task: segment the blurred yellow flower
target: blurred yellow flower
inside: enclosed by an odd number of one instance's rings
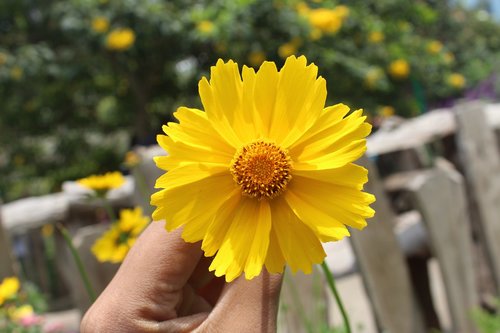
[[[249,64],[254,67],[258,67],[266,60],[266,56],[264,52],[260,51],[253,51],[249,54],[248,58]]]
[[[42,228],[41,230],[42,236],[47,238],[52,236],[54,232],[54,228],[53,224],[45,224]]]
[[[395,109],[391,106],[383,106],[379,108],[377,112],[380,116],[384,117],[384,118],[393,116],[395,113]]]
[[[310,31],[310,32],[309,36],[312,41],[315,41],[320,39],[323,35],[323,34],[320,29],[314,28]]]
[[[19,322],[20,321],[24,318],[29,317],[34,315],[34,310],[32,306],[28,304],[26,304],[21,306],[9,309],[8,313],[11,320]]]
[[[107,35],[106,42],[106,47],[111,50],[118,51],[124,51],[130,48],[134,44],[135,40],[135,35],[134,31],[129,28],[118,28],[113,30]]]
[[[373,31],[369,33],[368,39],[370,43],[377,44],[381,42],[385,39],[385,37],[383,33],[379,31]]]
[[[169,155],[154,158],[157,166],[167,172],[157,179],[156,188],[162,189],[151,196],[151,204],[157,207],[153,214],[153,221],[164,221],[168,231],[183,227],[182,238],[188,242],[202,242],[201,247],[207,257],[215,256],[209,268],[217,276],[223,276],[229,282],[244,274],[247,280],[259,275],[265,266],[269,273],[282,273],[286,264],[295,272],[299,270],[310,274],[314,264],[321,263],[326,255],[320,242],[336,241],[350,235],[347,226],[362,229],[367,225],[366,219],[373,216],[374,212],[369,206],[375,199],[373,195],[361,191],[367,180],[367,170],[352,163],[366,151],[366,138],[371,129],[360,109],[353,112],[344,104],[325,107],[327,93],[325,80],[318,76],[318,68],[304,57],[287,57],[283,67],[279,71],[274,62],[264,62],[257,72],[244,65],[241,75],[237,64],[231,60],[225,63],[221,59],[211,69],[210,81],[204,77],[199,81],[199,92],[205,111],[181,106],[174,115],[181,122],[169,124],[163,127],[165,134],[157,137],[158,143]]]
[[[347,6],[343,5],[339,5],[334,8],[334,9],[338,15],[339,15],[342,20],[346,19],[349,15],[350,14],[350,10]]]
[[[100,16],[93,18],[91,23],[92,29],[93,30],[98,33],[102,33],[106,32],[109,28],[109,21],[106,17]]]
[[[329,33],[333,34],[337,32],[341,27],[343,18],[336,10],[332,9],[322,8],[313,9],[307,14],[310,22],[311,26],[325,33]]]
[[[455,60],[455,56],[450,52],[446,52],[443,56],[443,58],[446,64],[450,64],[454,62]]]
[[[17,81],[21,79],[23,77],[24,73],[23,69],[22,68],[18,66],[14,66],[10,71],[10,77],[15,80]]]
[[[7,300],[11,298],[15,297],[20,288],[20,284],[19,280],[15,277],[8,277],[3,279],[2,283],[0,285],[0,305],[4,303]]]
[[[435,40],[433,41],[432,41],[427,44],[427,51],[432,54],[436,54],[440,52],[443,48],[443,44],[440,42],[436,40]]]
[[[214,31],[215,27],[214,23],[211,21],[207,20],[203,20],[199,22],[198,21],[196,28],[200,33],[205,34],[207,35],[212,33]]]
[[[294,38],[293,40],[287,43],[281,45],[278,49],[278,55],[282,58],[284,59],[288,57],[297,53],[298,49],[298,48],[301,44],[301,42],[300,38]]]
[[[407,78],[410,72],[410,66],[406,60],[402,59],[398,59],[392,62],[391,62],[388,69],[389,73],[393,78],[398,79],[402,79]]]
[[[383,72],[381,68],[377,67],[371,67],[366,73],[364,81],[365,85],[369,88],[374,88],[379,80],[383,77]]]
[[[2,52],[0,52],[0,66],[5,64],[6,63],[8,58],[7,54],[6,54]]]
[[[109,190],[117,188],[123,185],[125,181],[123,175],[119,172],[109,172],[102,175],[92,175],[88,177],[77,180],[77,183],[82,186],[99,192],[105,192]]]
[[[306,3],[301,1],[296,5],[296,9],[299,14],[305,16],[310,12],[310,8],[309,7]]]
[[[125,209],[120,211],[120,217],[118,221],[111,225],[110,229],[105,232],[92,246],[91,250],[99,262],[107,262],[118,263],[122,262],[128,252],[135,242],[137,238],[149,222],[149,218],[143,215],[142,209],[139,207],[132,209]]]
[[[466,83],[466,80],[464,76],[458,73],[453,73],[448,76],[447,81],[449,85],[455,88],[460,89],[464,87]]]
[[[136,166],[140,163],[141,159],[139,155],[134,151],[129,151],[125,154],[124,163],[127,168],[132,168]]]

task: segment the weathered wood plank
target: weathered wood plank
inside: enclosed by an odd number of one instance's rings
[[[410,188],[417,207],[427,228],[431,247],[441,269],[449,309],[452,320],[452,331],[459,333],[471,333],[477,331],[471,317],[471,312],[478,304],[477,290],[475,285],[472,256],[472,236],[470,230],[470,225],[467,213],[464,187],[462,178],[456,171],[435,169],[419,175],[411,181]]]
[[[500,293],[500,175],[500,157],[499,152],[493,131],[487,123],[484,111],[485,105],[477,102],[456,106],[456,113],[459,129],[457,136],[459,152],[468,187],[472,196],[468,196],[471,203],[470,207],[473,211],[474,222],[480,237],[486,248],[487,256],[492,272],[498,293]]]
[[[351,237],[354,250],[357,256],[359,267],[362,273],[366,289],[372,303],[375,316],[381,329],[393,333],[405,332],[412,333],[424,332],[424,326],[420,309],[416,306],[409,275],[404,255],[399,245],[393,230],[395,221],[395,217],[384,192],[383,186],[378,177],[376,170],[368,159],[364,158],[361,163],[368,168],[370,180],[366,187],[367,191],[374,194],[378,200],[371,206],[377,211],[375,217],[370,220],[368,226],[361,232],[353,231]]]
[[[0,251],[1,255],[0,266],[0,282],[3,278],[14,275],[14,268],[11,254],[9,238],[4,229],[2,223],[2,217],[0,213]],[[0,202],[0,211],[2,208]]]

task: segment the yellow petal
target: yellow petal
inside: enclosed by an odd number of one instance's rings
[[[266,268],[269,273],[282,273],[284,269],[286,262],[283,253],[279,244],[276,228],[274,224],[277,221],[273,221],[273,224],[270,234],[270,239],[268,251],[265,263]]]
[[[204,163],[191,163],[173,169],[159,177],[156,182],[155,188],[159,188],[170,189],[190,183],[196,182],[205,178],[219,174],[231,175],[227,165]]]
[[[247,278],[255,276],[259,274],[265,260],[267,252],[271,222],[268,204],[265,200],[259,201],[243,197],[236,210],[234,218],[223,242],[209,269],[211,271],[215,270],[215,276],[225,276],[228,283],[240,275],[248,266]],[[257,267],[260,262],[260,268]]]
[[[237,187],[230,175],[218,174],[213,176],[167,190],[162,190],[152,195],[151,204],[158,207],[153,213],[153,220],[166,220],[166,228],[170,231],[189,223],[194,220],[201,219],[205,221],[211,217],[210,213],[217,209]],[[214,191],[218,191],[219,195],[214,195]]]
[[[371,132],[371,126],[363,121],[367,118],[362,115],[362,111],[358,110],[340,121],[333,123],[329,126],[324,128],[320,131],[314,131],[317,129],[310,129],[316,133],[309,135],[307,139],[303,139],[293,145],[289,150],[294,159],[301,161],[305,161],[336,152],[344,148],[353,142],[364,138]]]
[[[274,111],[272,115],[270,133],[270,137],[279,144],[286,140],[292,142],[301,135],[304,130],[311,126],[314,121],[318,118],[323,108],[326,97],[326,84],[322,78],[317,78],[318,69],[316,65],[312,64],[307,65],[307,59],[303,56],[297,58],[293,56],[287,58],[285,64],[279,73],[279,79]]]
[[[273,200],[273,204],[271,205],[273,229],[282,253],[292,272],[297,272],[299,269],[305,273],[312,273],[312,265],[321,263],[324,259],[326,255],[318,238],[313,231],[304,224],[294,213],[287,204],[283,198],[280,197]]]
[[[302,177],[326,182],[342,186],[351,187],[360,190],[362,189],[364,184],[368,181],[368,172],[365,168],[355,164],[349,163],[339,168],[333,169],[311,170],[294,170],[292,177]]]
[[[368,206],[375,200],[374,196],[351,187],[340,186],[332,183],[300,177],[295,177],[291,185],[287,194],[287,200],[298,215],[307,219],[312,223],[315,223],[319,231],[327,235],[335,236],[335,233],[326,233],[322,230],[330,225],[337,227],[338,223],[361,229],[366,226],[366,219],[372,217],[375,211]],[[315,215],[318,222],[313,221]]]
[[[277,93],[279,77],[278,71],[274,62],[270,62],[264,61],[256,75],[255,90],[254,97],[255,95],[254,101],[256,110],[259,116],[259,126],[265,138],[269,136],[274,111]]]
[[[219,134],[213,127],[211,123],[208,119],[206,113],[200,110],[183,107],[179,107],[173,115],[179,120],[179,123],[169,123],[168,126],[163,126],[163,129],[166,134],[175,141],[180,141],[186,144],[215,152],[223,152],[232,155],[235,149],[226,141]]]

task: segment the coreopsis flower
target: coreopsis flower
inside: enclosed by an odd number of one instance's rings
[[[455,57],[452,52],[447,52],[443,54],[443,59],[445,63],[449,65],[450,64],[454,62],[455,61]]]
[[[125,179],[120,172],[109,172],[102,175],[92,175],[88,177],[77,180],[78,184],[84,187],[95,191],[99,195],[103,195],[107,193],[107,191],[121,187],[124,183]]]
[[[427,51],[432,54],[436,54],[440,52],[443,48],[443,44],[440,42],[436,40],[435,40],[433,41],[432,41],[427,44]]]
[[[135,40],[135,35],[134,31],[129,28],[118,28],[113,30],[107,35],[106,42],[106,46],[109,50],[118,51],[124,51],[130,48],[134,44]]]
[[[368,36],[368,41],[373,44],[377,44],[383,41],[385,37],[383,33],[379,31],[372,31]]]
[[[91,24],[92,30],[98,33],[103,33],[109,30],[109,21],[106,17],[100,16],[97,17],[93,18]]]
[[[378,115],[379,115],[384,118],[390,117],[394,115],[395,113],[395,109],[391,106],[381,106],[377,111]]]
[[[16,296],[20,288],[20,284],[19,280],[15,277],[8,277],[3,279],[2,283],[0,285],[0,305],[1,305],[6,301]]]
[[[266,54],[264,52],[260,51],[254,51],[250,53],[248,57],[249,64],[254,67],[258,67],[259,66],[264,62],[266,58]]]
[[[211,34],[214,31],[215,27],[214,23],[211,21],[207,20],[203,20],[199,22],[198,22],[196,26],[196,29],[201,33],[207,35]]]
[[[125,155],[124,162],[125,166],[130,169],[136,167],[141,161],[141,159],[139,155],[134,151],[128,151]]]
[[[377,67],[371,67],[366,73],[364,79],[364,84],[370,89],[372,89],[376,87],[378,82],[384,77],[384,74],[381,68]]]
[[[132,209],[125,209],[120,211],[120,216],[119,220],[111,225],[110,229],[105,232],[93,245],[91,249],[92,252],[100,262],[107,262],[118,263],[122,262],[128,252],[135,242],[137,238],[149,222],[149,218],[143,215],[142,209],[139,207]]]
[[[392,62],[391,62],[388,69],[389,73],[393,78],[398,79],[402,79],[407,78],[410,72],[410,66],[406,60],[402,59],[398,59]]]
[[[464,76],[458,73],[452,73],[447,77],[447,81],[449,85],[457,89],[461,89],[465,86],[466,82],[466,80]]]
[[[25,318],[29,317],[33,317],[35,313],[33,308],[30,304],[25,304],[18,307],[14,307],[10,308],[8,313],[11,320],[18,322]]]
[[[159,143],[169,154],[154,158],[158,167],[168,172],[157,179],[156,187],[162,189],[151,196],[151,203],[157,207],[153,214],[153,221],[165,220],[168,231],[183,227],[182,238],[188,242],[202,241],[201,247],[207,257],[215,256],[208,270],[230,281],[244,273],[248,280],[259,275],[264,265],[270,273],[281,273],[287,263],[293,271],[311,272],[314,264],[321,263],[326,255],[320,242],[339,240],[349,235],[348,226],[360,229],[366,227],[366,219],[373,216],[374,212],[368,205],[375,200],[373,195],[361,191],[367,179],[367,170],[352,163],[366,151],[366,138],[371,129],[360,109],[349,114],[349,107],[339,104],[324,108],[326,99],[326,80],[317,76],[318,68],[313,64],[308,65],[305,57],[290,56],[279,71],[273,62],[264,62],[256,73],[252,68],[244,66],[241,75],[237,63],[220,61],[212,67],[210,81],[203,77],[199,83],[199,91],[204,111],[181,106],[174,115],[180,121],[163,127],[165,134],[157,137]]]
[[[337,32],[341,28],[343,21],[343,16],[338,12],[335,9],[320,8],[316,9],[311,9],[307,14],[311,26],[323,32],[333,34]]]
[[[302,42],[301,39],[296,37],[291,40],[291,41],[281,45],[278,49],[278,54],[281,58],[285,59],[291,56],[296,54]]]

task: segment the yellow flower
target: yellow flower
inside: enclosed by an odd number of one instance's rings
[[[317,77],[318,69],[313,63],[308,65],[305,57],[290,56],[279,72],[273,62],[264,62],[257,72],[244,65],[241,77],[237,64],[232,61],[225,63],[221,60],[212,68],[210,82],[204,76],[199,83],[199,92],[205,111],[180,106],[175,115],[180,124],[168,124],[162,128],[166,134],[157,136],[160,145],[169,155],[154,158],[158,167],[168,172],[157,179],[156,186],[160,191],[152,195],[151,203],[157,207],[153,214],[153,221],[165,220],[168,231],[183,227],[182,238],[188,242],[202,241],[201,247],[207,257],[215,256],[209,269],[230,282],[244,272],[247,279],[258,276],[264,265],[270,273],[282,272],[286,263],[294,271],[301,270],[309,274],[314,264],[321,263],[326,256],[320,242],[339,240],[350,234],[346,226],[362,229],[366,226],[366,219],[373,216],[374,212],[368,205],[374,201],[374,195],[362,192],[363,185],[367,180],[367,170],[352,163],[366,151],[366,138],[371,129],[360,109],[348,115],[350,108],[342,104],[324,108],[327,93],[325,79]]]
[[[323,35],[323,34],[320,29],[315,28],[313,29],[312,29],[309,35],[310,39],[313,41],[319,40]]]
[[[15,80],[17,81],[21,79],[23,77],[24,73],[23,69],[18,66],[14,66],[11,70],[10,73],[10,77]]]
[[[3,279],[2,283],[0,285],[0,305],[7,300],[11,298],[15,297],[20,288],[20,284],[19,280],[15,277],[8,277]]]
[[[343,17],[335,10],[324,8],[319,8],[317,9],[313,9],[307,14],[310,22],[311,26],[323,32],[333,34],[337,32],[341,28],[342,24]]]
[[[278,49],[278,55],[282,58],[286,58],[297,53],[298,49],[299,43],[295,42],[296,41],[292,41],[281,45]]]
[[[256,67],[260,66],[262,63],[263,62],[265,61],[266,57],[265,53],[261,51],[254,51],[250,53],[248,57],[248,60],[251,66]]]
[[[77,183],[82,186],[99,192],[105,192],[109,190],[117,188],[123,185],[125,181],[123,175],[119,172],[109,172],[102,175],[92,175],[88,177],[81,179],[77,180]]]
[[[381,69],[378,67],[372,67],[366,72],[365,79],[364,81],[366,86],[369,88],[375,88],[375,85],[376,87],[378,81],[383,77],[383,73]]]
[[[111,50],[120,51],[124,51],[130,48],[134,44],[135,40],[135,35],[134,31],[129,28],[119,28],[113,30],[107,35],[106,42],[106,47]]]
[[[394,115],[395,113],[395,109],[391,106],[382,106],[384,107],[380,107],[377,113],[381,116],[385,118],[386,117],[390,117]]]
[[[460,89],[464,87],[466,83],[466,80],[464,76],[458,73],[453,73],[448,76],[447,81],[449,85],[455,88]]]
[[[142,209],[138,207],[134,209],[125,209],[120,211],[120,219],[109,228],[93,245],[91,249],[92,253],[96,256],[97,260],[101,262],[107,262],[118,263],[122,262],[128,252],[135,242],[137,238],[149,222],[149,218],[143,215]]]
[[[136,152],[132,151],[128,151],[125,156],[124,160],[124,164],[125,164],[127,168],[133,168],[139,164],[141,160],[139,155]]]
[[[299,14],[305,16],[310,12],[310,9],[306,2],[300,2],[296,5],[296,9]]]
[[[42,227],[41,232],[43,236],[43,237],[47,238],[52,236],[54,232],[54,226],[51,224],[46,224]]]
[[[350,12],[350,11],[348,7],[344,5],[339,5],[334,8],[334,9],[339,16],[340,16],[342,20],[346,19],[349,16]]]
[[[5,64],[6,63],[8,58],[7,54],[6,54],[2,52],[0,52],[0,66]]]
[[[446,64],[450,64],[454,62],[455,60],[455,56],[450,52],[446,52],[443,56],[443,58]]]
[[[391,62],[388,69],[389,73],[393,78],[398,79],[402,79],[407,78],[410,72],[410,66],[406,60],[402,59],[398,59],[392,62]]]
[[[34,314],[34,310],[32,306],[28,304],[26,304],[19,307],[9,309],[9,316],[11,320],[19,322],[20,321],[24,318],[32,316]]]
[[[432,41],[427,44],[427,51],[432,54],[436,54],[440,52],[443,48],[443,44],[440,42],[436,40]]]
[[[102,33],[106,32],[109,28],[109,20],[105,17],[99,16],[94,18],[93,18],[91,23],[92,29],[93,30],[98,33]]]
[[[212,21],[207,20],[203,20],[199,22],[198,22],[196,27],[199,32],[203,34],[208,35],[212,33],[214,31],[215,27]]]
[[[377,44],[383,41],[385,37],[383,33],[379,31],[371,31],[368,37],[369,42],[375,44]]]

